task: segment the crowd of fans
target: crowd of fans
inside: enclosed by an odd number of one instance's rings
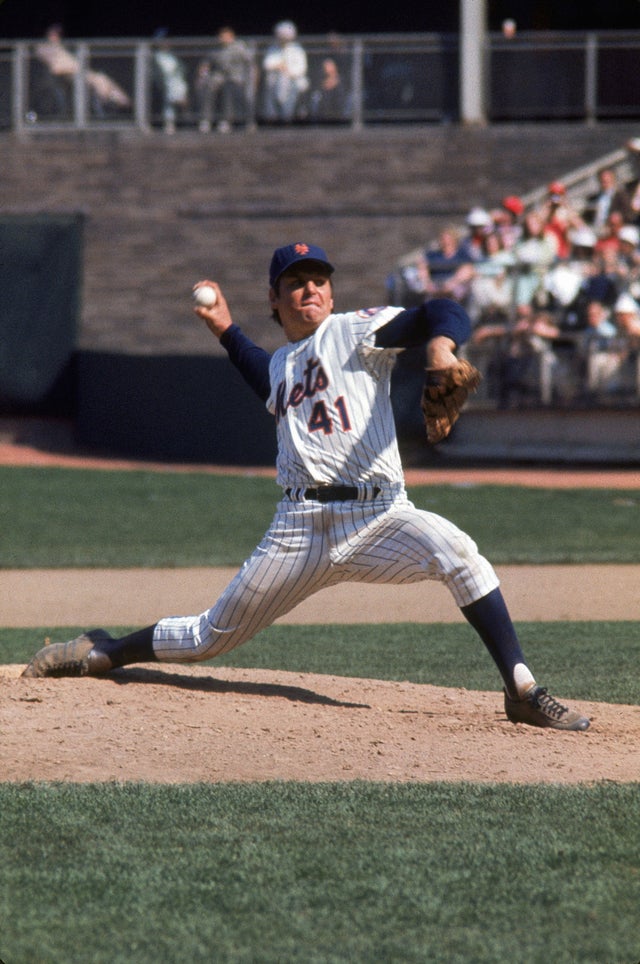
[[[473,320],[473,334],[464,351],[485,373],[483,396],[503,408],[535,404],[637,403],[640,398],[640,183],[620,184],[613,168],[605,168],[598,173],[599,190],[577,209],[570,201],[565,185],[557,180],[549,184],[543,203],[528,210],[518,196],[508,196],[493,210],[475,207],[469,211],[463,231],[452,225],[441,230],[436,242],[393,273],[388,280],[388,301],[409,306],[437,296],[451,297],[465,306]]]
[[[298,121],[343,122],[350,117],[349,68],[342,37],[329,33],[324,54],[309,56],[299,39],[296,24],[284,19],[274,26],[271,41],[261,54],[239,37],[231,26],[220,27],[211,42],[210,51],[204,57],[187,57],[171,39],[166,28],[158,28],[151,39],[150,76],[154,107],[164,131],[171,135],[181,126],[196,126],[203,133],[215,132],[226,133],[235,127],[245,127],[257,120],[265,124],[287,124]],[[73,110],[75,78],[81,73],[81,64],[64,39],[64,31],[59,23],[49,27],[43,40],[35,45],[32,120],[43,118],[70,118]],[[88,86],[91,115],[100,118],[131,108],[131,98],[110,76],[88,69],[81,74]]]

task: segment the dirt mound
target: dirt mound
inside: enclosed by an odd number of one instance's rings
[[[602,780],[631,781],[640,779],[640,707],[584,703],[579,706],[593,721],[587,733],[562,733],[509,724],[505,716],[500,694],[413,684],[258,670],[149,664],[120,670],[107,679],[21,679],[21,666],[0,667],[3,745],[3,780],[142,781],[161,783],[283,780],[331,781],[362,780],[413,782],[462,780],[528,783],[576,783]]]

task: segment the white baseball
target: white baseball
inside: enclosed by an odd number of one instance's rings
[[[217,293],[215,289],[208,285],[202,285],[194,291],[193,297],[197,305],[203,307],[211,307],[217,303]]]

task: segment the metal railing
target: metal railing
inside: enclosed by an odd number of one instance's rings
[[[309,90],[301,96],[294,122],[343,124],[356,128],[375,123],[443,123],[460,121],[460,84],[459,39],[457,34],[380,35],[300,37],[309,65]],[[635,69],[640,56],[640,32],[526,33],[511,40],[492,33],[486,35],[483,77],[485,115],[488,122],[571,119],[585,122],[640,117],[640,72]],[[0,41],[0,128],[22,134],[34,130],[130,129],[146,132],[163,126],[162,98],[154,77],[154,56],[159,48],[154,41],[133,38],[70,40],[64,44],[79,66],[72,77],[55,85],[37,55],[41,40]],[[167,46],[182,63],[189,93],[177,113],[177,127],[197,130],[201,119],[198,92],[198,71],[216,47],[216,38],[172,38]],[[253,62],[247,71],[243,125],[253,126],[270,123],[265,111],[262,61],[272,38],[245,38]],[[338,64],[344,96],[339,111],[320,117],[314,113],[314,96],[318,90],[323,61],[330,57]]]
[[[76,72],[66,78],[54,78],[38,56],[39,40],[0,44],[0,129],[11,129],[21,134],[36,130],[132,129],[147,132],[163,126],[163,92],[156,80],[154,63],[159,46],[153,42],[137,40],[95,40],[67,41],[64,46],[78,64]],[[308,63],[308,89],[302,92],[292,122],[345,124],[359,129],[364,123],[394,121],[421,121],[442,122],[451,118],[456,109],[456,39],[447,36],[423,35],[416,37],[301,37]],[[179,61],[188,91],[185,101],[175,107],[177,129],[198,129],[203,118],[199,94],[200,68],[217,48],[216,38],[176,38],[167,46]],[[266,112],[263,62],[270,38],[247,38],[252,61],[246,70],[243,111],[237,125],[253,127],[274,122]],[[323,62],[329,58],[338,65],[342,92],[341,108],[318,116],[314,97],[320,89]]]
[[[491,38],[487,49],[486,92],[487,118],[492,121],[511,120],[567,119],[591,122],[608,119],[626,119],[640,116],[640,76],[637,65],[640,54],[640,32],[601,32],[549,33],[528,33],[510,40],[497,36]]]
[[[612,339],[610,344],[595,350],[586,350],[577,338],[573,343],[567,337],[547,342],[540,339],[525,340],[496,336],[489,344],[479,345],[471,343],[464,354],[481,372],[483,377],[479,391],[469,401],[469,407],[477,410],[533,407],[553,410],[595,408],[637,409],[640,399],[640,350],[627,339]]]

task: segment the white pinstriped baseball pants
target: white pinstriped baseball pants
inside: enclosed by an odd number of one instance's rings
[[[320,503],[285,499],[279,502],[268,532],[211,609],[197,616],[163,618],[156,625],[153,638],[154,652],[159,661],[192,662],[216,657],[247,641],[318,590],[344,582],[400,584],[426,580],[441,581],[449,588],[458,607],[470,605],[500,585],[493,567],[479,552],[471,538],[442,516],[416,508],[402,492],[382,494],[376,500]]]

